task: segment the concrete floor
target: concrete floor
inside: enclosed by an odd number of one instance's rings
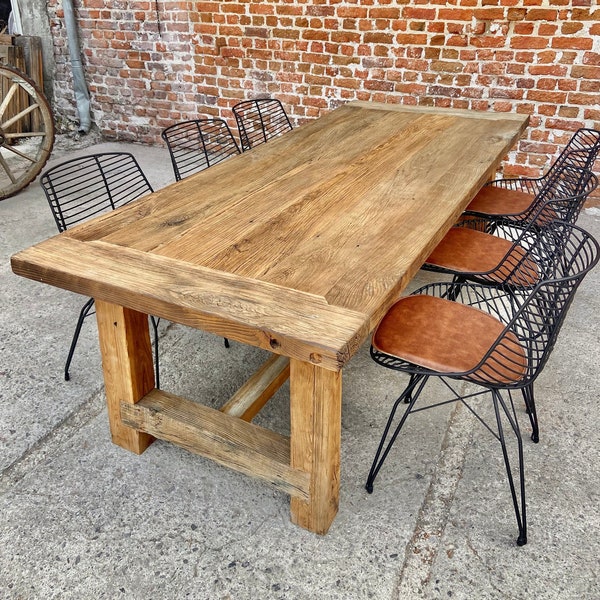
[[[95,321],[86,321],[67,383],[61,373],[82,297],[13,275],[8,260],[14,252],[57,233],[38,182],[0,204],[0,599],[182,599],[219,600],[478,599],[595,600],[600,598],[600,433],[599,348],[600,268],[591,273],[581,286],[551,358],[536,385],[541,427],[540,444],[530,442],[528,419],[523,411],[530,543],[520,548],[515,545],[517,530],[498,442],[464,409],[457,404],[412,416],[381,472],[371,497],[364,491],[364,482],[391,404],[405,378],[372,363],[365,345],[344,371],[341,508],[327,536],[319,537],[289,523],[289,498],[266,485],[159,441],[138,457],[110,444]],[[220,405],[264,358],[264,351],[234,343],[228,351],[220,338],[174,324],[161,324],[161,387],[209,405]],[[58,144],[50,165],[72,155],[115,148],[133,151],[156,188],[174,181],[166,149],[107,143],[92,138],[75,144]],[[258,421],[285,432],[288,420],[285,385],[261,414]],[[588,208],[578,222],[600,238],[600,211]],[[412,283],[416,286],[433,277],[429,274]]]

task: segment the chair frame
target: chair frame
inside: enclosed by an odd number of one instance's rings
[[[291,122],[281,102],[273,98],[258,98],[240,102],[231,108],[237,122],[242,152],[247,151],[260,144],[265,143],[270,139],[293,129]],[[250,127],[250,123],[254,124],[258,123],[260,127]]]
[[[574,223],[577,219],[586,200],[590,193],[598,187],[598,178],[588,167],[563,163],[560,172],[538,187],[531,182],[538,182],[542,180],[516,179],[497,180],[488,184],[500,188],[532,194],[531,204],[523,211],[518,213],[492,214],[466,209],[463,214],[463,218],[473,216],[479,218],[484,218],[490,222],[488,230],[493,232],[495,222],[499,220],[509,220],[516,223],[525,224],[535,219],[542,225],[545,221],[558,220]],[[588,154],[581,151],[572,151],[570,155]]]
[[[114,210],[154,191],[150,183],[133,155],[126,152],[104,152],[79,157],[65,161],[46,170],[40,178],[40,183],[46,197],[59,232],[65,231],[70,227],[106,212]],[[94,314],[94,299],[90,297],[81,308],[64,367],[64,380],[70,381],[70,367],[85,318]],[[150,320],[154,334],[154,355],[156,387],[160,387],[158,340],[158,326],[160,319],[150,315]]]
[[[202,118],[178,122],[162,130],[161,136],[166,143],[168,148],[175,177],[177,181],[210,167],[220,162],[240,153],[240,149],[228,125],[222,118]]]
[[[487,312],[504,325],[503,330],[476,366],[466,372],[442,372],[421,366],[384,352],[371,345],[371,356],[379,365],[411,375],[408,384],[393,405],[367,479],[366,490],[372,494],[374,481],[391,449],[408,416],[412,413],[458,401],[462,402],[494,436],[500,442],[519,531],[517,545],[524,545],[527,541],[524,464],[522,439],[512,392],[520,390],[523,394],[533,431],[538,428],[533,392],[533,384],[548,360],[576,291],[586,274],[597,264],[600,254],[600,247],[595,239],[582,229],[564,222],[561,226],[572,229],[562,253],[556,254],[554,277],[539,282],[531,292],[516,294],[515,290],[466,282],[462,283],[447,282],[430,284],[415,291],[412,296],[425,295],[446,298],[451,295],[454,299],[447,302],[458,302]],[[452,398],[419,408],[414,407],[430,377],[438,377],[452,393]],[[503,417],[507,420],[517,442],[518,458],[519,492],[515,485],[504,432]],[[489,393],[492,399],[496,423],[495,431],[477,412],[469,400]],[[472,383],[481,389],[471,393],[461,394],[452,387],[452,381]],[[517,362],[513,342],[516,338],[526,357],[525,371],[522,364]],[[408,403],[407,408],[390,435],[398,407],[402,403]],[[506,382],[506,371],[513,371],[512,380]],[[503,377],[498,376],[502,367]]]
[[[564,167],[577,167],[590,170],[600,152],[600,131],[589,128],[580,128],[573,135],[569,141],[559,154],[546,173],[539,178],[515,178],[499,179],[488,182],[486,186],[500,187],[524,191],[531,194],[536,195],[560,175]]]

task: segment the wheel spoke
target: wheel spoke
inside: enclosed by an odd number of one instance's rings
[[[46,136],[48,134],[43,131],[38,131],[34,132],[30,132],[10,133],[5,133],[4,138],[8,140],[17,140],[21,138],[42,137]]]
[[[0,164],[12,182],[14,184],[17,180],[12,173],[12,172],[9,167],[4,158],[1,154],[0,156]]]
[[[32,157],[31,157],[13,147],[14,146],[5,145],[3,148],[31,162],[31,163],[35,163],[37,159],[38,158]]]
[[[16,92],[19,88],[19,86],[17,83],[13,83],[10,88],[0,105],[0,122],[2,118],[6,109],[13,97]]]
[[[8,128],[18,121],[24,117],[28,115],[38,108],[37,103],[23,110],[19,113],[15,115],[2,124],[2,128]]]

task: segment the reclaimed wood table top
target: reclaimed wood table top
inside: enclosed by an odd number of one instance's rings
[[[365,339],[486,180],[490,178],[527,125],[527,115],[415,108],[353,101],[278,138],[138,200],[129,205],[78,226],[15,255],[11,260],[14,273],[108,302],[175,321],[332,370],[340,370]]]

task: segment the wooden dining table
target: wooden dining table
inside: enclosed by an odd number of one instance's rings
[[[95,298],[107,404],[112,441],[133,452],[142,453],[155,438],[166,440],[246,474],[262,479],[291,496],[291,521],[311,531],[325,535],[339,509],[342,371],[482,185],[489,180],[528,124],[526,115],[412,107],[358,101],[348,103],[271,141],[13,255],[12,270],[19,275]],[[269,360],[218,410],[155,388],[152,354],[147,315],[157,316],[271,352]],[[290,435],[256,425],[252,419],[289,376]],[[185,367],[193,368],[194,356]]]

